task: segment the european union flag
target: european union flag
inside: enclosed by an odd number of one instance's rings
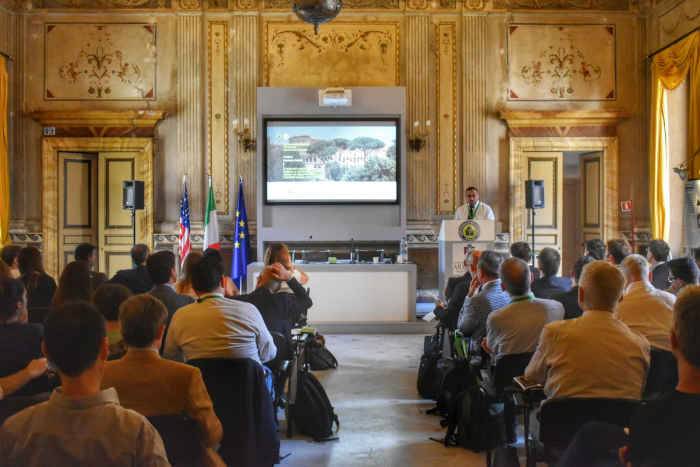
[[[237,202],[235,221],[234,247],[233,254],[231,277],[237,284],[242,292],[243,281],[247,276],[248,254],[250,247],[249,243],[248,220],[245,206],[243,177],[240,177],[239,184],[239,190]]]

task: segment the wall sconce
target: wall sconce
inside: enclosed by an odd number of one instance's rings
[[[412,135],[409,137],[408,142],[409,149],[414,152],[422,150],[426,143],[427,135],[428,137],[430,129],[431,125],[431,121],[427,120],[421,130],[421,123],[418,121],[414,121],[413,126]]]
[[[687,162],[684,162],[679,165],[675,167],[672,168],[673,172],[677,174],[681,179],[684,182],[688,180],[688,171]]]
[[[249,124],[249,119],[244,117],[243,122],[243,126],[244,127],[240,128],[238,119],[234,119],[232,123],[233,123],[234,130],[237,136],[239,144],[241,144],[246,152],[254,152],[257,146],[255,137],[252,134]]]

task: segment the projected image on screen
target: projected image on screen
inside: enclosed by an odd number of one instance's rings
[[[267,203],[342,203],[363,202],[392,203],[398,200],[397,157],[396,150],[397,122],[393,120],[373,121],[266,121],[267,146],[266,151],[267,175],[266,187]]]

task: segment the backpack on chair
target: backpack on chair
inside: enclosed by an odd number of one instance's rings
[[[316,441],[332,440],[339,429],[339,420],[322,385],[310,371],[302,370],[298,374],[296,401],[291,408],[291,416],[294,424],[300,433],[311,437]],[[334,424],[337,428],[334,434],[333,428]]]
[[[306,360],[312,371],[322,371],[330,369],[336,369],[338,366],[338,361],[325,345],[325,338],[318,333],[307,345],[305,350]]]

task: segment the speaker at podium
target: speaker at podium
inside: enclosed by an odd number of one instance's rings
[[[482,251],[484,250],[493,249],[496,238],[496,230],[495,221],[491,220],[442,220],[438,239],[439,253],[439,288],[442,293],[450,277],[462,275],[465,273],[464,259],[468,252],[473,249]]]

